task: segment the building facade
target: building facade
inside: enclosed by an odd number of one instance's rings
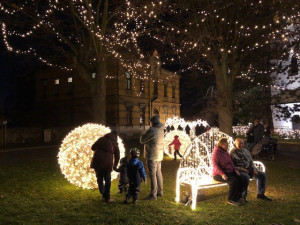
[[[136,72],[132,73],[126,70],[117,63],[113,62],[108,63],[107,91],[106,107],[107,111],[106,116],[107,125],[116,128],[121,133],[126,133],[130,134],[145,129],[149,126],[149,119],[155,114],[159,114],[163,123],[170,117],[176,116],[180,116],[180,110],[179,75],[170,72],[161,68],[161,62],[158,54],[155,51],[150,60],[150,65],[140,61],[141,67]],[[63,72],[59,70],[51,69],[37,74],[37,81],[36,86],[39,115],[44,127],[61,126],[77,126],[88,122],[92,122],[91,94],[87,86],[76,72]],[[92,72],[91,77],[96,76]]]

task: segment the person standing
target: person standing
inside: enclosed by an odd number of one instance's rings
[[[213,179],[220,182],[228,183],[229,187],[228,203],[235,206],[239,206],[245,202],[242,198],[242,191],[248,183],[245,178],[241,177],[239,171],[235,167],[228,152],[228,148],[229,144],[228,143],[227,138],[221,138],[218,143],[214,150],[212,155],[213,173]]]
[[[262,140],[264,133],[264,126],[258,121],[260,120],[255,120],[254,122],[254,126],[252,128],[249,132],[249,133],[253,133],[253,139],[254,145],[255,145]]]
[[[265,197],[266,181],[266,174],[263,172],[259,171],[255,168],[250,152],[246,149],[242,147],[244,147],[244,143],[243,139],[237,138],[235,141],[235,145],[234,149],[230,152],[231,157],[234,164],[241,174],[241,176],[246,177],[248,183],[249,185],[250,178],[254,178],[257,179],[257,199],[268,200],[266,201],[271,201],[271,199],[266,196]],[[246,189],[244,190],[243,191],[242,196],[245,200],[247,197],[247,189]]]
[[[143,180],[146,184],[146,175],[143,164],[138,158],[140,154],[140,151],[136,148],[132,148],[130,151],[131,158],[127,166],[127,173],[129,180],[129,188],[124,203],[127,204],[129,203],[129,199],[133,196],[133,204],[135,204],[138,198],[138,197],[140,190],[140,185]]]
[[[93,144],[91,148],[94,152],[93,161],[92,159],[91,167],[95,170],[99,191],[105,200],[106,203],[110,203],[114,200],[110,198],[111,176],[112,169],[116,170],[119,162],[120,156],[120,152],[118,146],[117,137],[118,133],[115,131],[111,131],[113,132],[107,134],[100,138]],[[103,184],[103,180],[105,181],[105,185]]]
[[[151,188],[150,195],[144,200],[156,200],[158,196],[163,196],[163,177],[161,171],[161,163],[163,159],[163,155],[164,153],[163,149],[164,135],[164,127],[162,123],[160,123],[160,119],[159,115],[154,115],[150,120],[151,126],[145,134],[140,137],[140,143],[144,145],[144,157],[145,155],[148,170],[151,184]]]

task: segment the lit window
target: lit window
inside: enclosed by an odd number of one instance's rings
[[[131,90],[131,74],[127,72],[126,73],[126,88],[127,90]]]
[[[68,77],[68,89],[67,94],[68,96],[72,96],[73,94],[73,77]]]
[[[143,108],[140,108],[140,124],[145,124],[145,107],[141,107]]]
[[[96,79],[94,78],[96,78],[96,73],[92,73],[92,78]]]
[[[55,85],[59,85],[59,79],[55,79]]]

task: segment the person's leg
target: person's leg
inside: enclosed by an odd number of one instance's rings
[[[139,184],[135,184],[134,187],[133,202],[135,203],[138,198],[138,197],[140,190],[140,182]]]
[[[100,193],[104,198],[103,180],[104,176],[103,175],[103,171],[99,169],[95,169],[96,176],[97,180],[98,188]]]
[[[242,193],[242,197],[245,199],[247,198],[247,194],[248,186],[250,181],[250,177],[249,174],[242,172],[240,172],[241,175],[239,177],[242,183],[243,189]]]
[[[179,150],[177,150],[179,156],[182,158],[184,156],[181,155]]]
[[[229,198],[227,199],[237,202],[242,196],[242,184],[240,183],[240,179],[238,177],[235,173],[229,173],[231,174],[226,174],[228,178],[229,192]]]
[[[148,160],[147,163],[148,167],[149,175],[151,186],[150,197],[152,197],[156,198],[157,196],[157,179],[156,175],[157,167],[157,163],[151,160]]]
[[[258,176],[254,177],[257,179],[257,194],[262,195],[264,195],[266,186],[266,174],[264,172],[258,171]]]
[[[178,159],[176,157],[176,150],[174,150],[174,160]]]
[[[126,195],[126,201],[125,199],[124,203],[128,203],[129,199],[133,196],[134,191],[134,187],[133,183],[130,183],[129,181],[129,187],[128,191]]]
[[[158,189],[157,191],[157,195],[162,196],[163,196],[163,178],[161,170],[161,161],[159,162],[157,162],[157,169],[156,173]]]
[[[104,188],[104,197],[106,202],[109,202],[110,198],[110,194],[111,180],[111,172],[109,171],[105,171],[104,174],[105,185]]]

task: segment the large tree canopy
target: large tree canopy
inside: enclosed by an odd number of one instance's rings
[[[139,49],[132,22],[133,12],[129,1],[116,0],[112,1],[106,0],[61,0],[40,0],[32,1],[17,0],[13,1],[5,1],[0,4],[0,16],[2,24],[2,35],[7,49],[18,54],[31,54],[38,59],[50,66],[55,66],[67,70],[77,70],[79,74],[89,87],[91,91],[94,120],[98,122],[105,122],[106,102],[106,90],[105,79],[107,75],[107,59],[116,60],[129,71],[134,73],[135,69],[139,64],[136,62],[143,57]],[[92,77],[92,72],[97,74],[95,78]]]
[[[170,61],[178,60],[186,68],[181,71],[188,71],[195,70],[214,75],[217,89],[217,102],[218,122],[220,129],[228,134],[232,134],[233,112],[233,93],[236,85],[239,81],[238,79],[247,79],[253,82],[251,86],[263,84],[258,81],[263,74],[270,74],[272,67],[268,60],[272,58],[272,47],[280,40],[285,38],[282,32],[291,16],[298,12],[299,3],[295,1],[286,1],[276,0],[272,1],[244,0],[227,0],[223,1],[195,0],[188,0],[184,1],[176,0],[164,1],[160,6],[154,5],[151,7],[143,9],[147,14],[148,34],[154,38],[171,47],[173,55],[176,52],[176,57],[170,57]]]

